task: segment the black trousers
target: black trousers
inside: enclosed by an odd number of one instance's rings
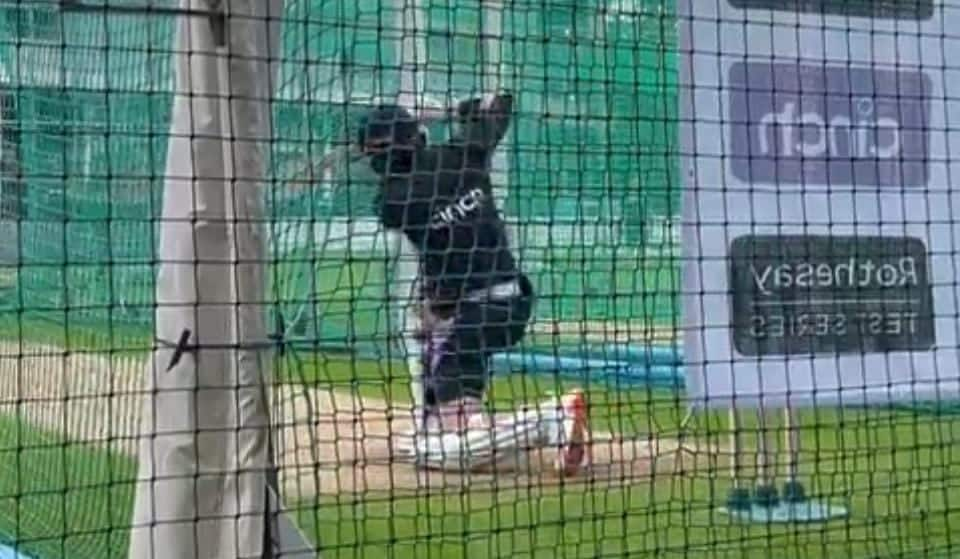
[[[444,319],[436,317],[427,321],[423,339],[424,375],[424,403],[428,408],[465,398],[483,398],[490,376],[490,361],[493,354],[510,349],[523,339],[533,311],[534,297],[532,285],[525,275],[518,278],[521,293],[502,299],[488,299],[480,301],[462,301],[455,304],[450,315]]]

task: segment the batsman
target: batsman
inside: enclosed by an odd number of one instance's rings
[[[443,112],[454,127],[450,141],[431,145],[422,116],[418,118],[400,105],[379,105],[361,119],[354,149],[366,159],[379,178],[376,209],[384,228],[402,233],[418,255],[420,330],[417,337],[423,360],[421,408],[412,442],[399,450],[403,456],[422,468],[462,471],[496,467],[525,453],[548,450],[557,475],[576,476],[590,461],[588,413],[582,390],[576,389],[527,409],[499,415],[485,412],[484,397],[491,377],[491,355],[513,347],[524,338],[536,299],[532,283],[522,271],[508,241],[507,229],[493,198],[490,171],[492,155],[510,126],[514,96],[503,92],[466,100]]]

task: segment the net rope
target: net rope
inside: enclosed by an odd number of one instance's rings
[[[958,417],[952,400],[872,408],[817,406],[802,412],[802,427],[745,420],[731,426],[722,412],[688,413],[683,381],[682,335],[692,331],[703,335],[729,325],[681,323],[681,192],[679,100],[681,56],[719,60],[730,52],[681,52],[676,3],[664,0],[422,0],[287,0],[283,16],[282,59],[272,110],[274,136],[268,147],[271,180],[265,186],[268,300],[276,380],[270,393],[281,491],[298,524],[331,557],[624,557],[763,557],[942,558],[956,556]],[[174,23],[175,0],[83,0],[86,10],[61,11],[56,1],[0,0],[0,558],[12,546],[33,559],[124,557],[127,551],[143,373],[153,346],[158,234],[171,108]],[[362,165],[337,164],[304,183],[304,166],[330,154],[352,138],[356,119],[373,105],[405,93],[435,108],[502,87],[518,93],[518,109],[495,162],[494,185],[515,248],[539,295],[535,318],[522,345],[497,358],[489,407],[496,412],[527,405],[577,385],[588,388],[605,469],[588,481],[548,481],[542,471],[445,477],[415,473],[385,454],[394,424],[407,425],[411,398],[397,311],[395,254],[374,213],[375,179]],[[730,488],[731,433],[753,450],[765,435],[777,457],[743,459],[737,476],[754,484],[768,468],[781,469],[791,435],[804,441],[800,465],[810,495],[847,506],[850,517],[823,524],[777,526],[731,522],[716,511]],[[924,0],[848,0],[843,10],[895,9]],[[770,33],[792,33],[802,24],[770,16]],[[430,141],[443,141],[451,132],[443,122],[430,125]],[[893,35],[920,34],[912,24],[896,23]],[[957,1],[936,2],[941,12],[960,11]],[[747,0],[702,0],[737,5]]]

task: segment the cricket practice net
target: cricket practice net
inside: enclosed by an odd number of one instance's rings
[[[276,135],[271,151],[277,184],[300,178],[306,162],[344,141],[359,113],[399,88],[405,73],[428,85],[422,93],[425,104],[446,103],[509,81],[524,94],[524,104],[498,163],[497,188],[544,299],[540,343],[550,352],[556,330],[573,350],[586,333],[599,345],[617,330],[664,336],[674,329],[678,208],[676,164],[666,153],[675,149],[675,122],[654,117],[676,111],[675,26],[655,1],[625,19],[612,12],[589,25],[590,42],[573,41],[570,17],[531,7],[504,11],[497,31],[530,37],[519,44],[478,34],[487,24],[478,6],[424,5],[429,27],[415,32],[422,49],[401,67],[403,13],[415,8],[387,2],[306,2],[287,2],[283,61],[274,112]],[[20,180],[33,185],[22,194],[21,253],[29,266],[9,296],[9,306],[33,313],[49,309],[58,318],[64,309],[99,330],[112,321],[147,328],[152,318],[154,229],[148,216],[159,212],[158,182],[163,178],[165,135],[170,117],[170,65],[167,46],[148,51],[141,48],[145,37],[158,46],[172,41],[171,18],[73,13],[64,17],[44,3],[6,2],[6,28],[23,42],[6,44],[3,54],[12,78],[4,93],[5,107],[20,126],[11,142]],[[372,189],[362,187],[364,176],[333,176],[333,169],[309,193],[276,188],[268,196],[276,294],[282,300],[292,334],[334,349],[380,356],[390,332],[386,243],[373,216]],[[583,108],[600,100],[610,105],[610,115],[582,122]],[[608,150],[608,137],[622,144]],[[64,176],[78,179],[65,189]]]
[[[934,395],[936,380],[956,378],[952,261],[951,134],[956,72],[947,55],[960,4],[951,0],[784,0],[284,0],[275,77],[267,101],[270,139],[256,141],[266,163],[261,188],[264,292],[239,303],[263,310],[269,353],[270,465],[266,476],[301,533],[327,557],[764,557],[945,558],[957,555],[959,444],[952,388]],[[171,349],[170,370],[203,347],[157,337],[164,202],[168,200],[177,54],[194,52],[177,34],[178,21],[204,19],[234,3],[253,11],[257,0],[0,0],[0,558],[128,557],[143,430],[151,354]],[[594,469],[580,479],[558,480],[545,466],[502,473],[422,474],[385,451],[411,405],[404,315],[414,263],[376,217],[377,178],[361,164],[314,165],[355,138],[357,119],[380,102],[398,99],[436,109],[502,89],[517,95],[511,126],[491,162],[494,190],[516,254],[538,293],[535,313],[522,344],[493,357],[490,408],[513,409],[578,386],[587,391],[596,437]],[[853,282],[862,255],[875,256],[876,285]],[[856,240],[898,235],[921,241],[931,264],[918,264],[916,244]],[[442,121],[429,125],[430,142],[444,142],[451,131]],[[907,385],[913,370],[929,370],[916,393]],[[791,385],[809,358],[811,383]],[[861,199],[857,189],[895,193]],[[826,193],[808,207],[803,191]],[[835,244],[809,237],[849,236]],[[844,399],[861,388],[864,401]]]

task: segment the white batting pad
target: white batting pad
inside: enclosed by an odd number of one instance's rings
[[[518,460],[524,454],[536,449],[555,446],[560,442],[562,430],[563,416],[559,400],[554,398],[533,409],[518,411],[502,416],[490,417],[479,415],[475,417],[471,427],[462,432],[443,432],[436,429],[430,429],[414,436],[407,443],[398,449],[402,456],[411,460],[419,466],[434,469],[453,471],[465,471]]]

